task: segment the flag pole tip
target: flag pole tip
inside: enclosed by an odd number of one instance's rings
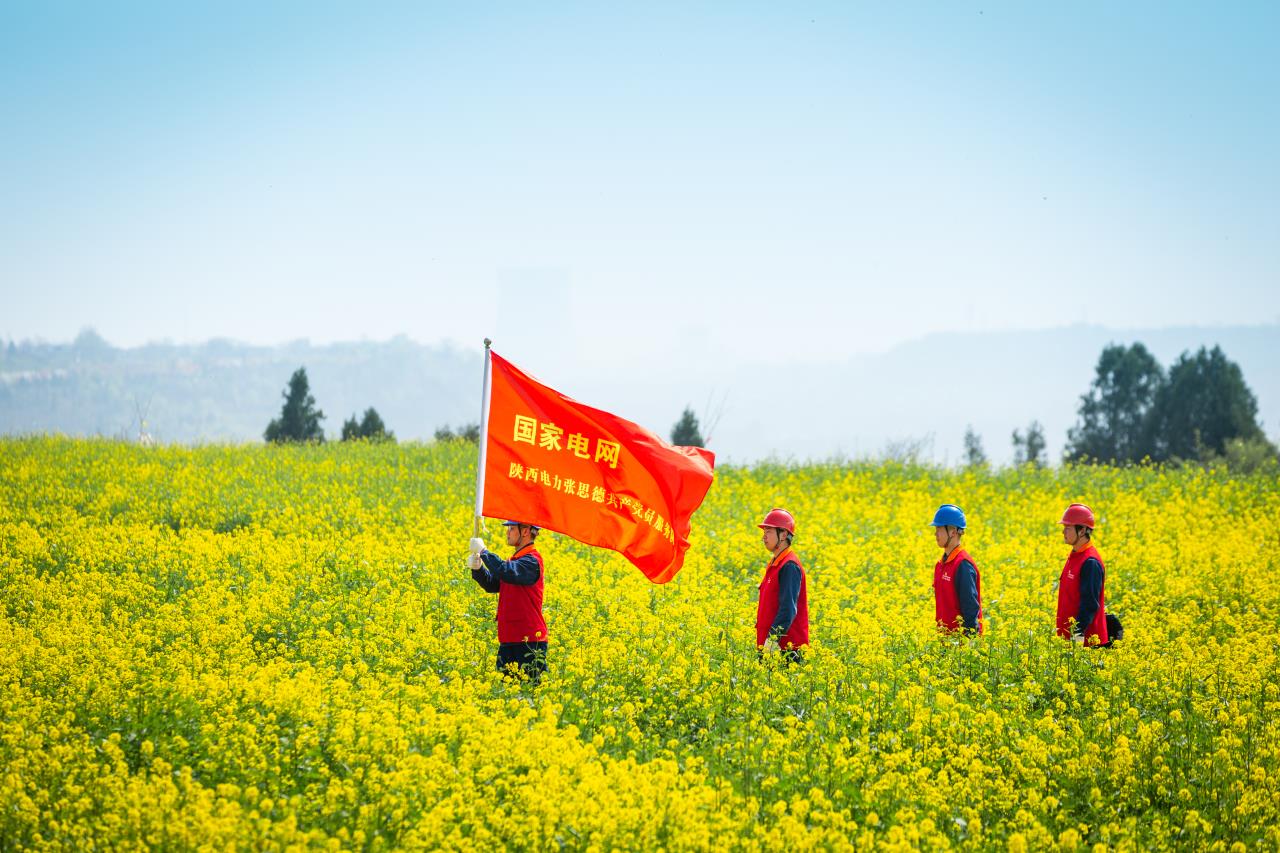
[[[490,338],[486,337],[484,340],[484,345],[486,349],[490,348],[492,342]]]

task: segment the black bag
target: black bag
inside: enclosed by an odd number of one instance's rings
[[[1118,617],[1111,613],[1106,613],[1106,619],[1107,631],[1109,640],[1106,645],[1110,646],[1113,641],[1124,639],[1124,629],[1122,624]]]

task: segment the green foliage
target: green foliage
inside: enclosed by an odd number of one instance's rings
[[[1210,350],[1202,347],[1196,354],[1184,353],[1170,369],[1167,380],[1156,393],[1151,413],[1151,429],[1155,438],[1152,456],[1158,460],[1205,460],[1226,454],[1228,442],[1237,438],[1249,442],[1265,439],[1258,423],[1256,398],[1246,384],[1240,367],[1228,359],[1218,346]]]
[[[1105,348],[1099,358],[1095,378],[1089,392],[1081,397],[1078,425],[1068,430],[1068,443],[1064,456],[1068,460],[1084,461],[1137,462],[1153,454],[1150,415],[1155,398],[1164,382],[1164,373],[1159,363],[1140,342],[1130,346],[1112,345]]]
[[[1015,429],[1012,434],[1012,439],[1016,466],[1029,465],[1038,468],[1043,467],[1046,463],[1045,450],[1046,444],[1042,425],[1037,421],[1033,420],[1028,427],[1024,435]]]
[[[437,429],[434,434],[435,440],[439,442],[460,441],[479,444],[480,429],[478,423],[470,423],[459,426],[456,431],[450,425],[445,425]]]
[[[671,443],[677,446],[704,447],[705,445],[697,418],[691,407],[686,407],[680,419],[673,427],[671,434]]]
[[[1256,398],[1245,382],[1240,367],[1225,356],[1220,347],[1183,353],[1166,374],[1141,342],[1128,347],[1113,344],[1102,351],[1090,391],[1081,397],[1078,424],[1068,432],[1068,445],[1063,457],[1068,461],[1133,463],[1148,458],[1158,461],[1187,462],[1222,462],[1249,470],[1266,462],[1269,445],[1258,423]]]
[[[1224,452],[1220,455],[1216,455],[1209,461],[1222,463],[1231,470],[1243,474],[1250,474],[1260,472],[1280,473],[1280,455],[1275,444],[1260,436],[1251,439],[1235,438],[1228,440]]]
[[[288,387],[281,393],[285,400],[280,417],[271,421],[263,434],[267,443],[309,442],[324,442],[324,434],[320,422],[325,417],[322,411],[315,407],[316,401],[310,393],[305,367],[299,367],[291,376]]]
[[[973,429],[971,425],[966,425],[964,437],[965,466],[974,468],[988,467],[989,461],[982,444],[981,438]]]
[[[343,441],[361,440],[374,441],[395,441],[394,433],[387,430],[383,421],[374,408],[370,407],[365,412],[362,419],[358,422],[354,414],[343,423],[341,436]]]

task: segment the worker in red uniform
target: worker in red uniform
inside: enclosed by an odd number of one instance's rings
[[[483,541],[477,538],[471,540],[471,555],[468,563],[474,580],[487,592],[498,594],[496,619],[499,644],[497,658],[497,669],[509,674],[520,672],[536,683],[547,670],[548,631],[542,610],[544,583],[544,562],[534,544],[540,528],[531,524],[509,520],[505,522],[507,544],[515,550],[510,560],[504,560],[485,549]]]
[[[1072,548],[1059,580],[1056,626],[1058,635],[1091,646],[1102,646],[1110,643],[1105,606],[1105,566],[1091,540],[1095,522],[1094,514],[1088,506],[1076,503],[1070,505],[1063,514],[1061,521],[1064,542]]]
[[[806,578],[804,568],[791,546],[796,531],[794,518],[787,510],[774,508],[758,526],[763,531],[762,542],[772,556],[760,585],[756,623],[757,646],[762,656],[769,640],[775,640],[785,663],[801,662],[801,649],[809,643],[809,632]]]
[[[934,527],[936,544],[943,549],[943,556],[935,566],[933,585],[935,600],[935,620],[938,628],[948,633],[960,631],[970,635],[983,633],[980,574],[976,565],[961,543],[966,527],[966,518],[961,508],[953,504],[944,504],[937,509],[930,525]]]

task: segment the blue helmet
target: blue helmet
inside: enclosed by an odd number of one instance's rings
[[[947,526],[953,526],[962,529],[966,528],[966,520],[963,511],[957,506],[953,504],[942,504],[935,513],[931,525],[932,527]]]
[[[502,522],[502,526],[506,527],[510,527],[524,525],[529,526],[534,532],[540,531],[540,527],[529,523],[513,520],[506,520]]]

